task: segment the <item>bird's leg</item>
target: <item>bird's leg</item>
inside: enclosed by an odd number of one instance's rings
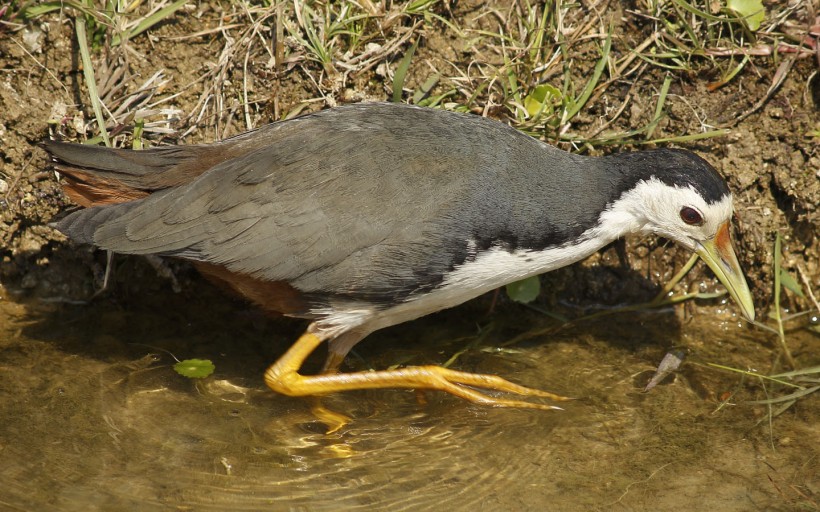
[[[352,348],[368,334],[355,331],[348,331],[328,341],[328,354],[320,373],[325,375],[338,373],[345,358]],[[326,425],[328,435],[336,433],[352,421],[350,417],[325,407],[321,397],[315,397],[311,406],[311,411],[318,420]]]
[[[476,387],[494,391],[546,398],[560,401],[568,398],[518,385],[497,376],[462,372],[435,366],[415,366],[391,370],[367,372],[339,373],[304,376],[298,372],[306,358],[327,338],[312,324],[308,329],[281,358],[267,369],[264,376],[266,384],[274,391],[291,396],[315,395],[349,390],[393,388],[426,389],[444,391],[474,403],[498,407],[514,407],[540,409],[560,409],[554,406],[492,397],[471,388]]]
[[[178,281],[176,276],[167,261],[156,255],[150,254],[144,255],[146,260],[153,268],[159,277],[166,279],[170,282],[172,290],[176,293],[181,293],[182,289]]]
[[[355,330],[351,330],[343,333],[335,338],[328,341],[328,355],[320,373],[325,374],[331,374],[338,373],[342,363],[354,346],[368,335],[370,331],[364,332]]]
[[[307,358],[327,337],[311,332],[312,324],[308,329],[288,350],[284,355],[266,370],[264,377],[265,382],[272,390],[287,395],[296,396],[300,395],[321,394],[321,392],[299,392],[299,383],[306,379],[312,379],[298,374],[299,369]],[[322,404],[321,397],[315,396],[310,409],[316,418],[327,426],[327,434],[335,433],[350,422],[352,418],[329,409]],[[322,372],[336,373],[343,357],[330,368],[331,356],[329,355]],[[325,390],[329,392],[333,390]]]

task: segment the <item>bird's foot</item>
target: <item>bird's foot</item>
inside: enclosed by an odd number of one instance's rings
[[[298,370],[304,360],[323,340],[314,333],[308,332],[301,336],[288,352],[265,372],[265,382],[273,391],[292,396],[318,395],[349,390],[401,388],[443,391],[477,404],[498,407],[510,407],[549,410],[561,408],[551,405],[494,397],[473,388],[532,397],[545,398],[556,401],[565,401],[569,398],[515,384],[497,376],[463,372],[436,366],[416,366],[382,371],[326,374],[306,376],[299,374]]]
[[[326,435],[330,435],[336,433],[347,425],[352,421],[352,418],[348,416],[326,408],[321,401],[321,397],[316,397],[311,407],[311,411],[318,421],[324,424],[327,428]]]
[[[477,389],[527,396],[545,398],[555,401],[564,401],[572,399],[560,395],[519,385],[494,375],[480,374],[458,371],[436,366],[416,366],[384,373],[402,372],[401,381],[394,387],[412,387],[418,390],[434,390],[443,391],[476,404],[497,407],[525,408],[547,410],[561,410],[561,408],[553,405],[497,397],[489,395]],[[411,386],[409,382],[418,382],[417,386]]]

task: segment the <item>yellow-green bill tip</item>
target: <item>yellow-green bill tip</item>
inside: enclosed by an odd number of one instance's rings
[[[755,313],[752,295],[742,271],[733,248],[729,228],[729,221],[721,225],[713,239],[702,242],[696,252],[709,266],[723,285],[727,288],[733,300],[737,303],[746,319],[753,323],[755,317]]]

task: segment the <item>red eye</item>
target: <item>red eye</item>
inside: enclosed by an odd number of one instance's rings
[[[699,226],[703,224],[703,219],[701,215],[698,211],[693,208],[689,207],[683,207],[680,212],[680,217],[686,224]]]

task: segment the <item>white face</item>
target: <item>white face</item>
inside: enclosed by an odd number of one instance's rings
[[[602,231],[639,232],[652,232],[671,239],[694,251],[700,242],[714,238],[718,228],[732,218],[732,196],[728,195],[720,201],[709,205],[693,188],[682,188],[669,186],[654,178],[643,182],[623,196],[602,214]]]

